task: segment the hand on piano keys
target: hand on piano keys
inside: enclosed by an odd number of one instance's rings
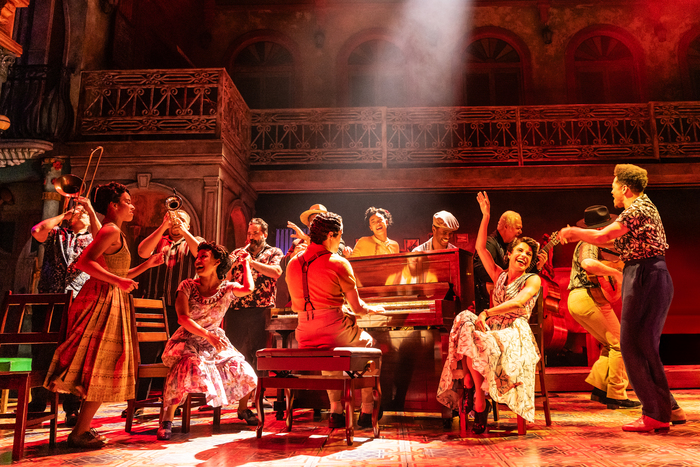
[[[367,310],[368,314],[380,314],[385,312],[386,311],[384,307],[380,305],[366,305],[365,309]]]

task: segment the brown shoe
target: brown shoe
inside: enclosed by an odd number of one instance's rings
[[[87,449],[99,449],[106,445],[106,437],[98,434],[96,430],[91,429],[88,431],[80,434],[72,433],[68,435],[67,443],[69,447]]]
[[[685,413],[683,409],[679,407],[672,409],[671,418],[671,423],[675,425],[679,424],[683,424],[687,421]]]

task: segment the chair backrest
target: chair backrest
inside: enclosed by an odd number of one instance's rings
[[[4,297],[0,314],[0,345],[15,344],[57,344],[62,342],[65,338],[68,310],[72,302],[72,293],[32,294],[13,294],[9,290]],[[41,330],[33,330],[30,322],[24,323],[30,313],[40,313],[39,307],[44,307],[45,315]]]
[[[537,300],[530,317],[529,323],[541,355],[544,355],[544,294],[545,290],[541,286]]]
[[[148,299],[134,298],[130,296],[133,311],[132,316],[132,339],[134,347],[134,352],[137,358],[137,363],[141,362],[140,356],[139,343],[154,342],[167,342],[170,336],[169,332],[164,299]]]

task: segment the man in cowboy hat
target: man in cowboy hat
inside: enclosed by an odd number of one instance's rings
[[[606,264],[602,261],[618,262],[620,258],[602,248],[582,241],[577,244],[574,253],[569,285],[568,308],[571,316],[602,345],[600,356],[591,369],[585,381],[594,387],[590,399],[607,405],[610,409],[640,407],[640,402],[628,399],[626,391],[629,382],[620,348],[620,323],[610,303],[615,300],[615,291],[619,291],[622,283],[622,271]],[[606,206],[598,205],[586,208],[583,218],[576,225],[588,229],[600,229],[614,222],[617,216],[610,214]]]
[[[432,237],[426,242],[414,248],[412,251],[417,252],[457,248],[450,243],[455,231],[459,229],[459,224],[456,218],[450,213],[444,210],[434,213],[432,225]]]

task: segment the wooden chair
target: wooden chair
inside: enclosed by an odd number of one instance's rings
[[[145,384],[145,380],[153,378],[166,378],[169,370],[162,362],[154,363],[142,363],[139,343],[161,343],[164,347],[170,337],[165,307],[163,299],[140,299],[131,297],[132,307],[132,341],[137,364],[136,385],[136,394],[140,384]],[[162,418],[164,408],[161,398],[147,398],[143,400],[128,400],[127,405],[125,432],[132,432],[133,417],[136,409],[148,407],[160,408],[160,418]],[[181,406],[182,412],[182,433],[190,432],[191,408],[207,404],[203,394],[189,394]],[[220,427],[221,407],[213,408],[214,416],[214,427]]]
[[[346,413],[346,445],[353,445],[354,427],[354,390],[368,387],[373,389],[374,410],[372,420],[374,438],[379,437],[378,415],[381,398],[380,377],[382,353],[380,349],[355,347],[338,347],[333,349],[283,349],[270,348],[258,350],[256,354],[258,370],[270,375],[258,378],[257,395],[257,407],[262,407],[263,396],[266,388],[284,389],[287,401],[286,422],[287,431],[291,431],[293,416],[293,390],[342,390],[341,400]],[[337,371],[346,373],[340,376],[310,375],[301,372]],[[264,410],[258,410],[259,423],[256,437],[261,438],[265,417]],[[372,375],[365,374],[376,369],[380,370]]]
[[[540,393],[534,396],[543,398],[543,407],[545,415],[546,426],[551,426],[551,416],[547,389],[546,388],[546,382],[544,344],[544,327],[543,323],[544,319],[544,289],[541,288],[536,304],[530,317],[529,324],[535,338],[540,356],[537,366],[537,372],[539,376],[540,386]],[[517,416],[518,435],[525,435],[527,431],[527,421],[520,416]],[[493,415],[494,421],[498,421],[498,404],[493,402]]]
[[[25,344],[34,345],[57,345],[65,339],[65,329],[68,312],[72,299],[72,293],[58,294],[14,294],[7,292],[4,298],[1,311],[0,334],[0,346]],[[28,405],[31,388],[43,386],[47,371],[30,370],[28,371],[0,371],[0,390],[17,390],[17,406],[15,414],[0,414],[1,419],[15,419],[13,423],[1,423],[0,428],[14,430],[12,461],[18,461],[23,457],[25,433],[27,428],[38,426],[50,420],[49,446],[54,448],[56,440],[58,413],[58,393],[52,393],[49,412],[35,413],[28,413]],[[30,309],[40,307],[46,307],[46,314],[41,331],[23,331],[24,323]]]

